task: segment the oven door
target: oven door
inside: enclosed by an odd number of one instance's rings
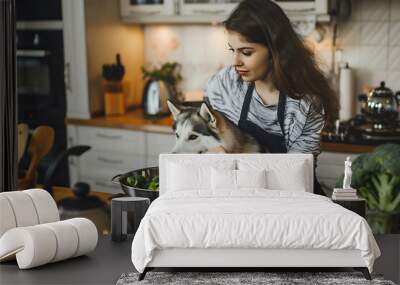
[[[16,0],[15,5],[16,3],[16,17],[17,21],[62,21],[62,0]]]
[[[19,117],[20,121],[29,121],[35,125],[38,125],[50,122],[53,120],[63,120],[65,116],[65,97],[63,71],[63,65],[60,66],[57,52],[53,50],[27,49],[17,49],[17,86],[19,113]]]

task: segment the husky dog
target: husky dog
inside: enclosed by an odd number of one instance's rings
[[[223,147],[227,153],[250,153],[265,152],[265,150],[253,137],[248,134],[243,132],[236,126],[219,112],[213,109],[208,104],[203,103],[200,108],[190,107],[178,107],[171,102],[167,101],[168,106],[173,116],[174,120],[173,128],[176,136],[176,143],[171,153],[206,153],[208,149],[218,147]]]

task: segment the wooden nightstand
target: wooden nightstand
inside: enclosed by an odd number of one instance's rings
[[[333,202],[338,204],[345,208],[350,210],[358,214],[359,215],[364,218],[366,217],[366,203],[365,199],[359,198],[358,199],[350,200],[336,200],[332,199]]]

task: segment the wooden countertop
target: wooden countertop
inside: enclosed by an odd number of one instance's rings
[[[322,142],[321,143],[321,150],[326,152],[330,152],[351,153],[362,153],[371,152],[375,147],[376,146],[368,145],[347,144],[342,143]]]
[[[173,134],[172,128],[173,120],[171,115],[166,117],[150,119],[144,117],[142,109],[136,109],[123,115],[113,116],[104,116],[87,119],[66,118],[66,124],[98,127],[115,128],[119,129],[136,130],[150,132]],[[321,142],[321,151],[348,153],[361,153],[373,151],[374,146],[366,145],[345,144],[341,143]]]
[[[144,114],[142,109],[137,109],[126,113],[125,115],[109,116],[104,116],[88,119],[66,118],[66,124],[98,127],[115,128],[119,129],[136,130],[149,132],[166,133],[173,133],[172,127],[173,119],[171,115],[161,118],[145,118]]]

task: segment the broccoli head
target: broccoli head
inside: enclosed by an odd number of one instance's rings
[[[371,167],[370,171],[377,171],[384,172],[390,175],[400,177],[400,144],[384,144],[377,147],[373,151],[370,156],[371,161],[368,167]]]

